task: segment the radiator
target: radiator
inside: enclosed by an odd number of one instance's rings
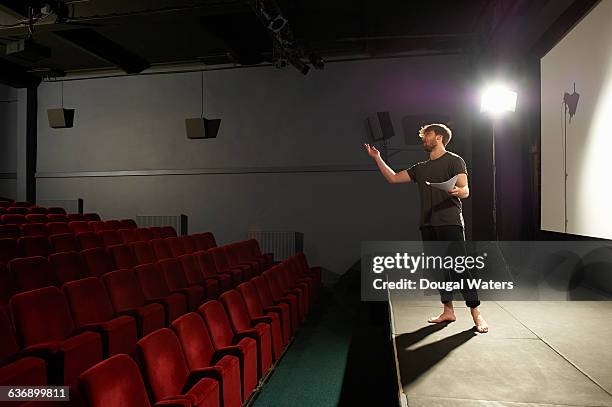
[[[187,215],[182,214],[180,215],[137,215],[136,220],[138,227],[151,227],[155,226],[159,227],[164,226],[172,226],[176,230],[178,235],[188,235],[188,219]]]
[[[263,253],[274,253],[274,261],[281,261],[303,250],[303,234],[299,232],[289,231],[248,231],[248,239],[254,238],[258,241],[260,248]]]

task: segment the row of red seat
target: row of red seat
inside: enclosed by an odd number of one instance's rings
[[[255,239],[241,243],[228,245],[210,252],[206,250],[216,247],[216,241],[211,232],[200,234],[135,242],[128,245],[122,244],[107,247],[94,247],[80,251],[73,250],[41,256],[11,259],[6,267],[0,264],[0,303],[6,303],[12,294],[51,285],[58,286],[70,281],[90,276],[99,277],[114,270],[131,269],[137,266],[160,261],[160,266],[165,273],[171,270],[186,276],[184,280],[191,284],[202,284],[208,279],[218,280],[217,286],[226,289],[244,280],[241,270],[231,268],[254,260],[252,258],[265,258],[265,264],[271,264],[272,260],[270,255],[262,255]],[[249,276],[262,272],[262,266],[256,262],[245,269]],[[217,293],[220,288],[210,287]],[[177,279],[170,281],[171,287]],[[208,280],[208,286],[214,285]]]
[[[96,213],[90,213],[78,214],[80,213],[52,212],[37,211],[33,209],[28,210],[24,208],[9,208],[9,210],[0,207],[0,224],[16,224],[29,223],[45,223],[51,221],[62,221],[66,222],[73,221],[100,221],[100,216]],[[44,210],[44,208],[35,208],[40,209]]]
[[[176,370],[179,365],[163,366],[178,354],[167,329],[156,330],[174,321],[173,328],[185,321],[186,326],[193,326],[195,313],[178,318],[187,312],[189,293],[156,293],[165,296],[146,300],[136,292],[139,283],[134,280],[146,281],[149,290],[162,280],[156,273],[156,263],[149,263],[130,270],[121,270],[105,274],[102,279],[88,278],[64,284],[62,291],[55,287],[47,287],[15,295],[11,300],[11,308],[19,342],[24,349],[19,353],[16,349],[17,342],[4,330],[0,336],[11,343],[2,343],[2,348],[11,350],[0,355],[0,384],[26,385],[57,384],[70,384],[79,373],[101,359],[119,353],[131,353],[137,338],[154,332],[137,342],[137,354],[142,362],[155,402],[186,391],[183,372]],[[218,384],[225,405],[240,405],[241,395],[246,399],[257,382],[280,355],[289,338],[307,313],[320,285],[320,271],[308,267],[304,255],[300,254],[282,264],[273,267],[221,295],[221,302],[210,301],[196,308],[207,323],[214,350],[230,346],[243,353],[240,359],[243,392],[229,391],[235,384],[227,388]],[[106,362],[84,374],[79,386],[86,398],[99,391],[114,393],[101,396],[103,400],[126,398],[130,399],[132,392],[104,386],[92,393],[87,377],[101,377],[93,372],[116,362]],[[200,351],[207,336],[198,334],[190,339],[194,344],[182,348],[193,372],[188,352],[193,350],[199,364],[206,358]],[[256,339],[244,348],[238,346],[243,336]],[[46,372],[41,371],[41,360],[30,356],[42,356],[47,364]],[[191,401],[201,400],[208,391],[201,394],[199,389],[193,393],[200,395]],[[117,371],[110,375],[101,375],[108,380],[115,380]],[[251,264],[268,263],[264,256]],[[252,374],[256,365],[257,375]],[[218,365],[213,371],[220,372]]]
[[[176,319],[168,329],[161,329],[148,335],[137,343],[136,359],[145,378],[143,383],[137,364],[126,355],[119,355],[102,362],[83,373],[78,380],[78,391],[89,406],[102,406],[112,400],[131,406],[149,406],[144,383],[148,384],[151,401],[157,403],[166,401],[188,406],[238,406],[249,397],[257,383],[276,360],[288,342],[283,329],[290,324],[288,316],[298,303],[315,296],[317,273],[303,264],[304,256],[300,254],[265,272],[263,277],[257,277],[222,295],[219,301],[210,301],[198,308],[197,312],[188,313]],[[272,306],[263,306],[261,298],[269,295],[276,276],[282,281],[283,268],[287,268],[298,267],[307,272],[274,301]],[[130,383],[134,392],[123,392],[115,385],[121,380]],[[111,373],[117,371],[123,372],[120,378]]]
[[[12,198],[0,197],[0,207],[8,208],[9,207],[23,207],[27,208],[31,207],[35,207],[36,205],[30,202],[24,201],[16,201]],[[63,209],[65,208],[61,208],[59,209]]]
[[[97,233],[89,231],[74,234],[65,230],[68,226],[64,223],[51,223],[46,225],[38,224],[28,224],[28,226],[43,226],[43,230],[51,230],[50,224],[54,233],[49,236],[40,234],[32,236],[26,236],[18,238],[0,238],[0,264],[5,264],[14,259],[22,257],[42,256],[46,257],[54,253],[69,251],[77,251],[100,247],[108,247],[124,243],[132,243],[172,237],[181,241],[173,244],[189,249],[198,246],[202,248],[216,246],[213,235],[208,233],[177,237],[176,232],[171,226],[158,228],[154,227],[150,228],[128,229],[116,231],[112,230],[104,230]]]
[[[36,213],[41,214],[67,214],[67,212],[64,208],[60,207],[50,207],[32,206],[27,206],[21,205],[18,201],[17,205],[13,204],[8,204],[0,202],[0,214],[8,213],[23,214],[32,214]]]

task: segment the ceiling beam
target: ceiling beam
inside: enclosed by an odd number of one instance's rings
[[[28,17],[28,2],[21,0],[3,0],[0,4],[0,9],[16,17],[23,18]]]
[[[24,69],[18,65],[5,60],[0,59],[0,83],[15,88],[25,88],[31,86],[36,86],[40,83],[41,79],[24,71]]]
[[[97,57],[105,60],[122,69],[127,73],[138,73],[150,67],[150,63],[148,61],[125,48],[121,45],[111,40],[94,30],[89,28],[76,28],[78,29],[65,30],[54,32],[55,35],[84,50]]]

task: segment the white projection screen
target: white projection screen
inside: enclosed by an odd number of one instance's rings
[[[551,50],[541,60],[541,230],[551,231],[600,238],[612,239],[612,0],[602,0]],[[575,91],[579,96],[574,116],[570,118],[565,112],[564,93],[573,94],[575,82]],[[563,150],[563,135],[565,130],[566,136],[567,195],[564,190]],[[564,226],[567,205],[567,231]],[[568,99],[571,106],[573,96]]]

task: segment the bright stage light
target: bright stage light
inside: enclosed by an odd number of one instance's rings
[[[512,91],[502,85],[494,85],[486,88],[482,95],[481,104],[481,112],[487,112],[494,115],[498,115],[506,111],[514,112],[516,108],[517,98],[517,92]]]

